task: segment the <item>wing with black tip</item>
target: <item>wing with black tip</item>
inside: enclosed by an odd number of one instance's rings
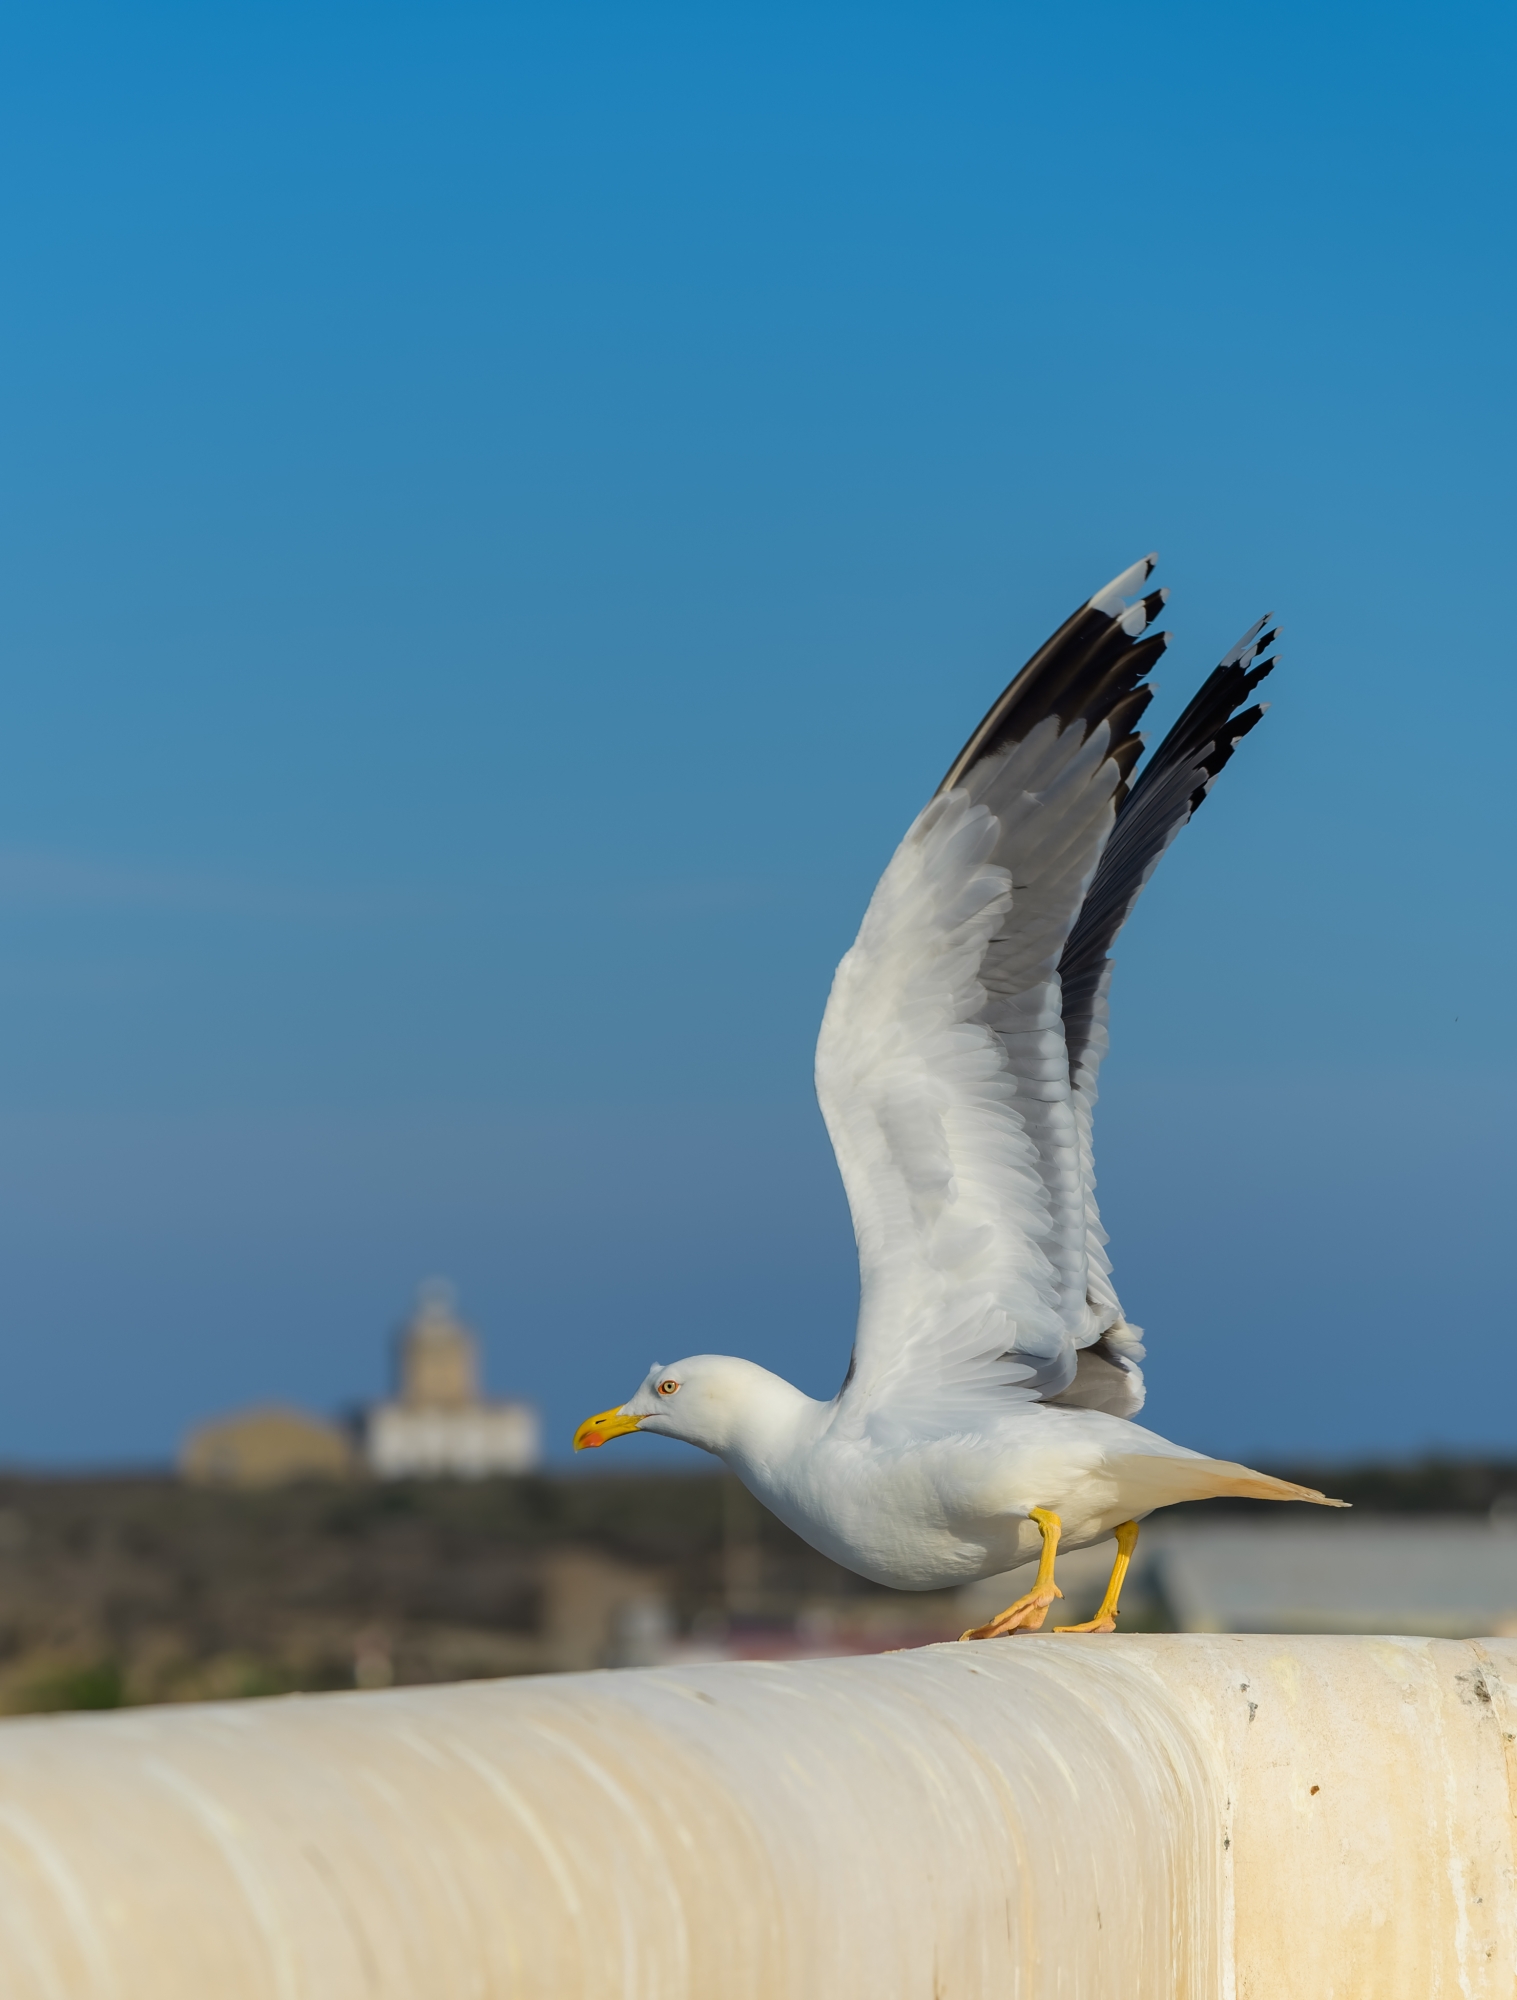
[[[1095,1202],[1090,1140],[1095,1070],[1104,1041],[1107,949],[1157,860],[1253,719],[1232,713],[1263,672],[1258,630],[1223,663],[1136,783],[1128,785],[1142,746],[1135,727],[1151,696],[1146,676],[1166,642],[1148,629],[1164,598],[1147,590],[1151,557],[1097,593],[1033,656],[986,716],[897,850],[834,981],[817,1049],[817,1090],[850,1201],[861,1259],[861,1304],[854,1354],[834,1422],[871,1429],[909,1411],[911,1426],[971,1427],[989,1399],[1065,1401],[1130,1414],[1142,1403],[1141,1348],[1112,1291]]]
[[[1075,1406],[1103,1408],[1126,1416],[1141,1407],[1143,1350],[1138,1330],[1127,1324],[1115,1291],[1095,1191],[1093,1124],[1099,1067],[1109,1045],[1110,948],[1167,848],[1192,816],[1238,744],[1261,720],[1266,706],[1248,700],[1277,661],[1268,655],[1278,632],[1266,617],[1253,626],[1223,659],[1142,769],[1118,807],[1114,828],[1059,963],[1063,1018],[1076,1122],[1080,1136],[1087,1219],[1087,1304],[1099,1337],[1079,1352],[1075,1381],[1057,1400]]]

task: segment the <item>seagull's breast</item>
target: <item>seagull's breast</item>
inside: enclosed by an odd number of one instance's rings
[[[1041,1538],[1035,1524],[1007,1508],[1015,1503],[995,1454],[979,1451],[961,1440],[933,1440],[891,1451],[865,1440],[823,1436],[787,1458],[747,1463],[733,1453],[727,1461],[756,1497],[810,1545],[848,1569],[892,1588],[921,1590],[950,1587],[1008,1568],[1036,1552]]]

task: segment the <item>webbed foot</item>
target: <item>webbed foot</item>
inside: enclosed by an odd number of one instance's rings
[[[1034,1588],[985,1625],[963,1632],[961,1641],[995,1638],[1017,1631],[1035,1632],[1041,1628],[1052,1603],[1063,1595],[1054,1582],[1054,1566],[1061,1530],[1059,1515],[1035,1506],[1028,1516],[1039,1526],[1043,1544]]]
[[[999,1638],[1018,1631],[1034,1632],[1042,1628],[1052,1602],[1064,1594],[1053,1585],[1042,1588],[1035,1588],[981,1627],[970,1629],[961,1634],[961,1641]]]

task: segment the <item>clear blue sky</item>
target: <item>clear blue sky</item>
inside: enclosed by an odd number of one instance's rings
[[[449,1274],[489,1343],[493,1384],[539,1397],[560,1452],[574,1419],[628,1394],[649,1362],[707,1348],[747,1353],[831,1394],[848,1353],[856,1281],[846,1212],[810,1090],[811,1050],[831,971],[895,842],[1008,672],[1092,587],[1153,546],[1175,595],[1157,724],[1263,609],[1288,632],[1271,714],[1169,859],[1122,942],[1097,1153],[1119,1285],[1151,1341],[1149,1420],[1197,1447],[1346,1455],[1439,1442],[1517,1450],[1517,1362],[1508,1271],[1513,1191],[1513,14],[1494,6],[928,6],[60,5],[0,21],[0,1458],[45,1463],[164,1458],[188,1420],[257,1397],[334,1407],[382,1387],[385,1340],[421,1277]]]

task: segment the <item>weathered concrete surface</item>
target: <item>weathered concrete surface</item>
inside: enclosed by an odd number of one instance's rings
[[[1517,1641],[1189,1636],[1133,1640],[1211,1747],[1212,1766],[1223,1782],[1227,1866],[1223,1950],[1241,2000],[1431,2000],[1431,1996],[1509,1996],[1517,1985],[1517,1884],[1513,1819],[1517,1742]]]
[[[1033,1638],[811,1664],[707,1666],[0,1724],[0,1993],[8,2000],[682,2000],[970,2000],[970,1996],[1143,2000],[1419,2000],[1512,1993],[1517,1926],[1511,1778],[1517,1739],[1517,1642],[1185,1637]]]

